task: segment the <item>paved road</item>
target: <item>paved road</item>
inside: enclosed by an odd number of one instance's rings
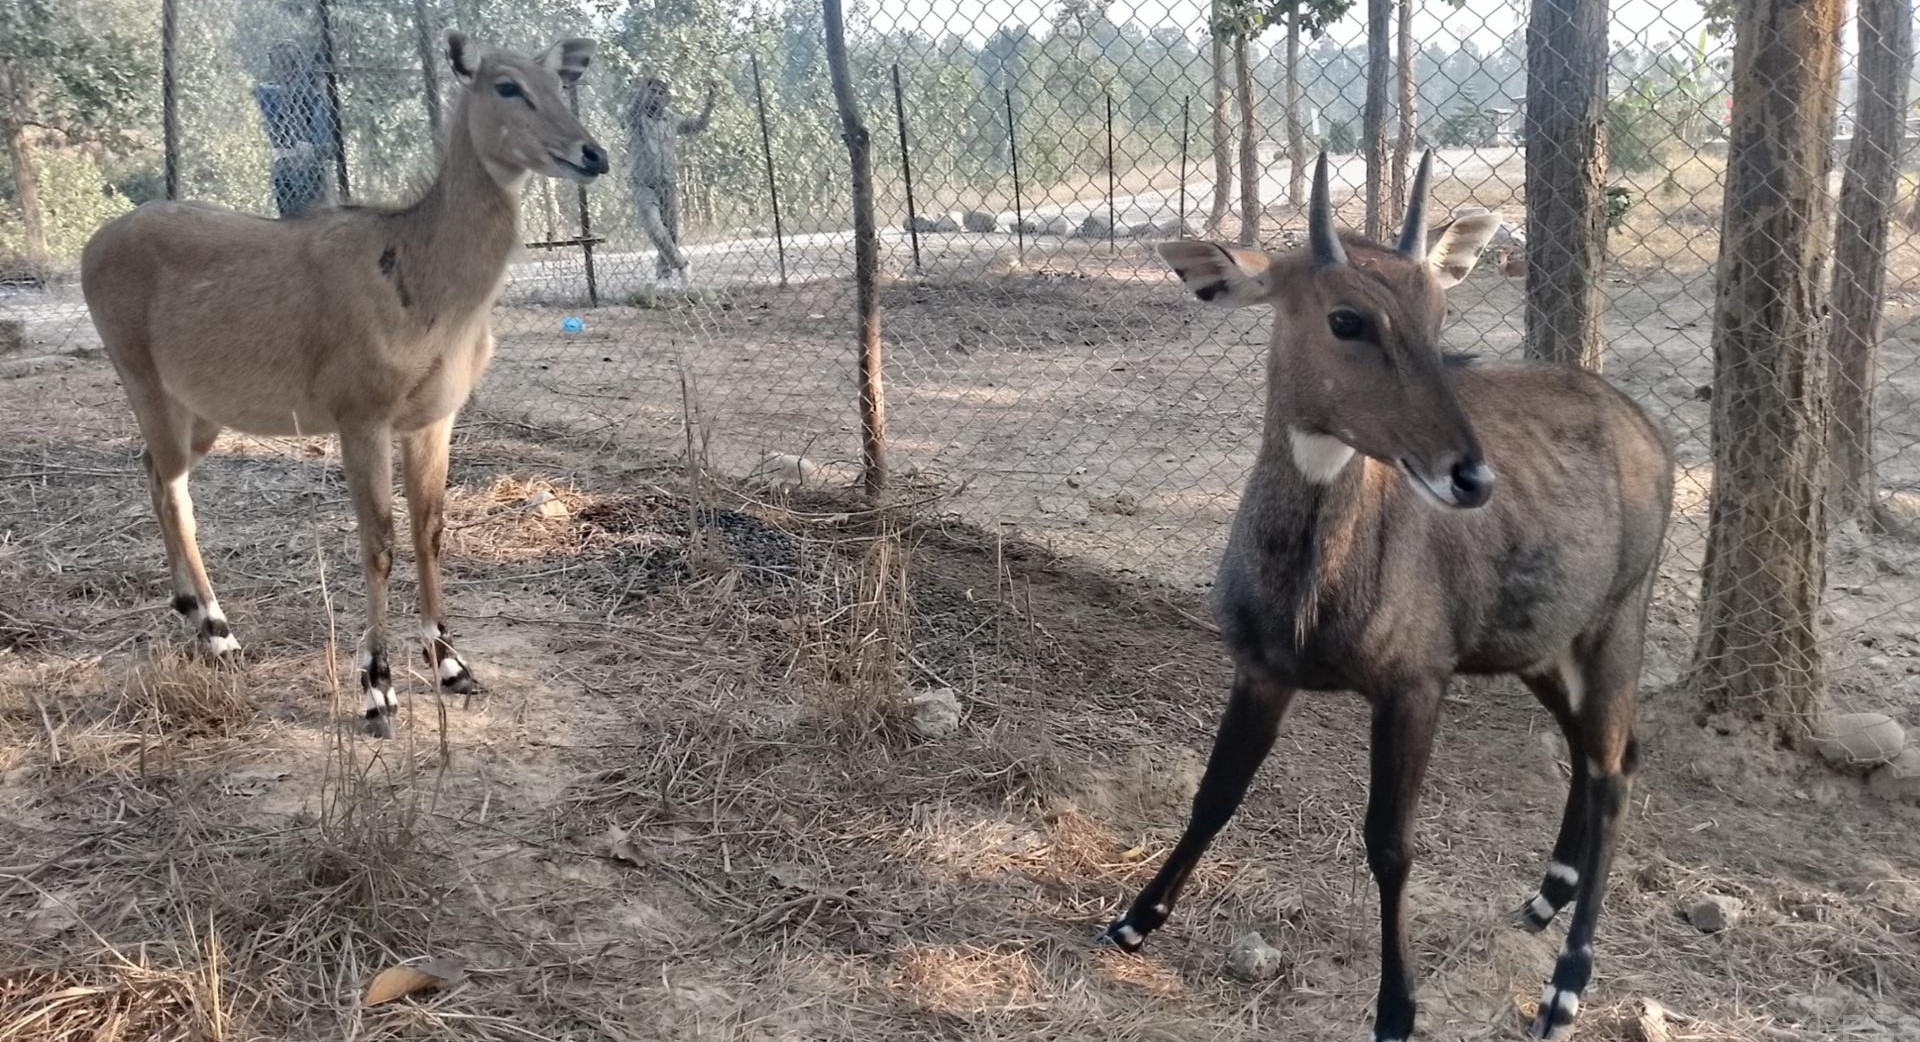
[[[779,261],[772,237],[752,237],[686,246],[695,285],[709,287],[779,284]],[[585,299],[584,270],[577,253],[533,258],[512,268],[506,299],[512,303],[567,303]],[[790,284],[851,277],[852,238],[849,230],[786,237],[786,273]],[[1524,160],[1520,148],[1442,150],[1436,154],[1436,177],[1460,179],[1472,186],[1499,173],[1504,184],[1517,183]],[[623,302],[653,286],[653,252],[597,252],[596,272],[604,300]],[[1016,243],[1012,232],[988,233],[921,233],[923,258],[984,260]],[[1178,185],[1117,197],[1114,202],[1115,223],[1123,229],[1142,224],[1167,225],[1181,213]],[[1062,204],[1043,204],[1023,213],[1031,223],[1062,215],[1076,228],[1088,215],[1106,216],[1105,195],[1092,195]],[[1329,170],[1337,205],[1358,192],[1364,182],[1364,156],[1334,156]],[[883,260],[897,271],[911,266],[911,237],[897,226],[880,230]],[[1263,199],[1285,199],[1291,164],[1279,157],[1268,164],[1260,187]],[[1211,177],[1194,176],[1187,183],[1187,211],[1190,221],[1203,208],[1213,186]],[[1027,235],[1030,246],[1060,242],[1059,237]],[[1012,227],[1013,212],[999,214],[1001,228]]]
[[[32,339],[57,348],[98,342],[75,287],[64,287],[48,293],[0,291],[0,317],[25,319]],[[687,246],[696,286],[777,285],[780,277],[775,244],[771,237],[748,237]],[[510,265],[504,300],[509,303],[579,303],[586,298],[584,269],[577,251],[537,252]],[[853,250],[850,230],[791,236],[785,242],[788,281],[798,283],[851,277]],[[1476,184],[1500,171],[1504,184],[1517,184],[1523,159],[1520,149],[1444,150],[1436,155],[1436,175]],[[605,302],[624,303],[653,285],[653,252],[597,252],[596,272]],[[922,234],[922,256],[938,261],[983,262],[1016,242],[1012,232]],[[1117,197],[1114,202],[1116,221],[1121,228],[1148,223],[1165,225],[1179,216],[1180,192],[1176,186]],[[1062,204],[1043,204],[1026,213],[1030,221],[1062,215],[1076,227],[1089,214],[1106,215],[1105,196],[1095,195]],[[1364,158],[1353,155],[1333,157],[1330,173],[1338,203],[1356,194],[1364,180]],[[911,266],[910,237],[897,226],[880,230],[883,259],[897,271]],[[1291,164],[1278,157],[1267,165],[1261,188],[1263,199],[1284,199]],[[1187,183],[1188,215],[1199,212],[1213,187],[1211,177],[1194,176]],[[1029,244],[1041,249],[1061,241],[1058,237],[1028,235]],[[1002,227],[1012,225],[1011,212],[1002,215]]]

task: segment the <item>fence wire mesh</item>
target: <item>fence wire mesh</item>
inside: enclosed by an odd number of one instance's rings
[[[590,187],[536,177],[524,189],[523,238],[494,315],[499,348],[474,408],[551,429],[599,431],[609,452],[681,445],[687,386],[694,387],[716,467],[737,476],[793,472],[822,483],[852,483],[859,460],[851,202],[818,5],[666,0],[591,7],[554,0],[193,0],[172,6],[171,92],[162,88],[163,12],[136,0],[18,0],[0,18],[0,94],[11,157],[0,183],[1,312],[29,357],[96,346],[72,278],[80,246],[100,222],[178,184],[178,195],[273,217],[332,202],[402,202],[422,189],[463,110],[442,34],[458,26],[480,43],[532,53],[560,36],[595,36],[602,50],[573,100],[614,169]],[[1170,237],[1209,236],[1287,250],[1302,239],[1303,159],[1326,148],[1343,223],[1368,225],[1363,101],[1370,62],[1362,9],[1341,0],[1272,5],[1064,1],[1055,5],[866,5],[850,17],[851,70],[874,149],[889,446],[900,494],[1126,573],[1196,589],[1208,584],[1260,435],[1267,321],[1263,313],[1210,311],[1185,298],[1152,248]],[[1665,424],[1679,447],[1678,501],[1658,610],[1679,631],[1693,623],[1713,472],[1714,270],[1725,220],[1732,33],[1695,4],[1618,4],[1607,33],[1604,372]],[[1381,140],[1392,166],[1379,217],[1391,223],[1414,150],[1437,149],[1434,218],[1481,206],[1506,222],[1475,273],[1450,296],[1449,346],[1503,358],[1524,352],[1527,307],[1526,147],[1528,7],[1500,0],[1408,5],[1394,70]],[[1873,512],[1828,534],[1825,642],[1841,701],[1874,708],[1911,683],[1918,554],[1881,530],[1919,505],[1920,264],[1910,110],[1902,103],[1879,354],[1864,407],[1840,418],[1867,427]],[[1862,52],[1850,33],[1844,48],[1831,188],[1837,193],[1855,136]],[[164,112],[178,119],[178,156],[165,154]]]

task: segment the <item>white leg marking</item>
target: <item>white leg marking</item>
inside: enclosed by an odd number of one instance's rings
[[[1584,701],[1584,676],[1578,668],[1578,663],[1574,660],[1572,647],[1562,650],[1557,657],[1558,672],[1568,695],[1569,708],[1577,713]]]
[[[1343,471],[1356,452],[1353,448],[1334,437],[1288,428],[1293,460],[1296,466],[1309,482],[1320,484],[1331,482]]]
[[[1572,867],[1556,861],[1550,863],[1547,873],[1548,877],[1570,886],[1577,886],[1579,879],[1579,872]]]
[[[438,623],[430,621],[422,621],[420,628],[420,635],[423,643],[430,643],[437,640],[443,640],[445,635]]]
[[[240,651],[240,643],[229,634],[208,637],[208,648],[211,653],[217,656],[228,655]]]
[[[1542,895],[1536,894],[1529,904],[1528,910],[1531,915],[1538,920],[1545,921],[1550,919],[1555,914],[1555,910],[1551,903]]]
[[[1577,993],[1567,990],[1558,991],[1555,998],[1555,1007],[1569,1018],[1577,1016],[1580,1006],[1580,997]]]
[[[438,670],[441,680],[445,681],[454,679],[466,671],[463,664],[455,655],[449,654],[440,660]]]
[[[1121,940],[1128,945],[1136,945],[1141,943],[1142,935],[1129,924],[1122,923],[1116,931]]]
[[[1157,903],[1151,908],[1155,913],[1162,916],[1166,916],[1171,912],[1165,903]]]

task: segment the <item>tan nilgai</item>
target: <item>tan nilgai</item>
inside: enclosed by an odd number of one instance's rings
[[[368,730],[386,737],[396,705],[388,660],[387,589],[393,556],[392,445],[398,434],[417,565],[424,653],[444,689],[470,695],[476,683],[451,643],[438,571],[452,421],[489,361],[493,346],[489,313],[518,240],[519,195],[530,172],[588,182],[608,171],[607,156],[576,119],[561,88],[580,79],[596,49],[591,39],[563,39],[532,59],[495,51],[476,54],[457,30],[446,35],[447,57],[460,89],[442,163],[430,188],[410,206],[324,209],[298,219],[273,220],[197,203],[150,202],[100,228],[82,253],[82,287],[90,312],[129,399],[146,445],[143,460],[171,571],[175,608],[190,620],[208,652],[225,656],[239,649],[207,577],[196,543],[188,474],[224,427],[258,435],[337,434],[358,525],[367,587],[368,624],[358,652]]]

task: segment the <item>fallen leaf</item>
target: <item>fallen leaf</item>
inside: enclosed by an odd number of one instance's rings
[[[815,888],[814,874],[802,866],[790,864],[781,864],[769,869],[769,878],[784,889],[798,891],[808,891]]]
[[[608,853],[613,859],[637,866],[644,866],[644,859],[632,842],[628,832],[615,826],[609,826],[604,838]]]
[[[236,796],[255,796],[263,794],[272,788],[278,782],[290,776],[290,769],[274,767],[261,767],[232,772],[219,785],[224,794]]]
[[[425,991],[457,984],[464,976],[464,965],[456,959],[437,957],[417,963],[390,967],[380,972],[370,984],[363,1000],[363,1005],[372,1006],[382,1004]]]
[[[26,915],[26,924],[30,933],[43,938],[51,938],[71,930],[79,925],[79,920],[72,907],[73,894],[64,893],[44,893],[35,908]]]

